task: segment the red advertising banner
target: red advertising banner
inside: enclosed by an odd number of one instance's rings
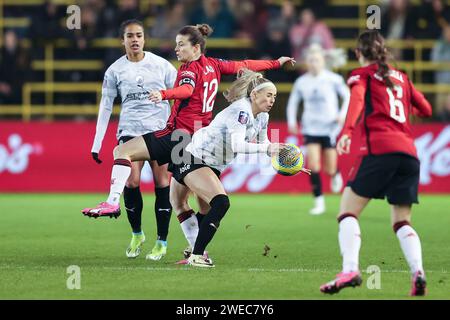
[[[29,123],[0,121],[0,192],[108,192],[112,160],[112,150],[117,142],[115,136],[117,123],[111,123],[104,141],[100,157],[104,162],[99,165],[92,160],[90,150],[95,130],[95,122],[33,122]],[[222,180],[228,192],[262,192],[287,193],[310,192],[309,177],[303,174],[290,177],[278,175],[271,169],[270,159],[264,155],[238,155],[238,157],[223,174]],[[438,124],[423,124],[412,127],[421,164],[420,191],[430,193],[450,193],[450,125]],[[302,136],[290,136],[287,132],[287,125],[283,122],[274,122],[270,124],[269,133],[273,140],[285,141],[297,144],[304,150]],[[148,165],[145,165],[141,178],[143,191],[153,191],[152,175]],[[354,154],[339,157],[339,167],[345,179],[355,158]],[[329,178],[323,174],[323,184],[325,192],[329,191]],[[359,142],[355,140],[351,145],[356,146]]]

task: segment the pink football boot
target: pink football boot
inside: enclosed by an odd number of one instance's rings
[[[327,294],[331,294],[338,293],[342,289],[346,287],[354,287],[362,285],[362,280],[360,272],[356,270],[356,272],[339,273],[335,279],[325,284],[320,287],[320,291]]]
[[[117,219],[117,217],[119,217],[121,213],[120,209],[120,205],[113,205],[109,204],[106,202],[101,202],[97,207],[93,208],[86,208],[82,210],[82,213],[86,216],[97,218],[99,217],[108,216],[111,218],[113,217]]]
[[[412,280],[412,288],[410,294],[412,296],[422,296],[426,295],[426,283],[425,276],[422,271],[418,271],[414,273]]]

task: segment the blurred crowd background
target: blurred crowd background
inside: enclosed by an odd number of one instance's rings
[[[345,77],[357,64],[353,51],[357,35],[366,28],[367,6],[374,4],[381,8],[381,31],[388,41],[396,65],[406,72],[431,101],[435,110],[433,120],[450,122],[450,0],[400,0],[378,1],[350,0],[124,0],[46,0],[0,0],[0,119],[51,119],[67,118],[92,119],[96,116],[103,74],[107,67],[124,53],[118,34],[119,24],[126,19],[138,18],[145,22],[146,49],[171,60],[178,68],[174,53],[174,40],[178,30],[186,24],[209,23],[215,31],[207,43],[207,52],[209,56],[227,59],[254,59],[293,56],[299,62],[297,67],[281,71],[270,71],[265,75],[279,84],[279,107],[274,113],[275,118],[285,119],[285,103],[294,80],[303,72],[303,53],[311,43],[319,43],[325,48],[344,48],[348,56],[348,64],[335,70]],[[66,25],[67,6],[77,4],[81,9],[81,30],[69,30]],[[224,99],[218,98],[216,105],[220,107]],[[233,78],[224,78],[224,85]]]

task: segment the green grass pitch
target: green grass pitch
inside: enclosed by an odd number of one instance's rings
[[[339,271],[341,263],[337,240],[338,225],[335,218],[339,202],[339,196],[326,196],[327,213],[321,216],[312,216],[307,213],[312,201],[310,195],[232,195],[230,209],[208,250],[216,265],[214,269],[194,269],[188,266],[175,265],[187,243],[183,236],[176,217],[172,216],[168,241],[169,247],[168,255],[160,262],[145,261],[145,254],[153,247],[155,236],[155,219],[153,211],[153,195],[144,195],[143,229],[148,237],[140,257],[128,260],[124,254],[131,235],[125,211],[119,219],[92,219],[82,216],[80,210],[103,199],[105,195],[53,194],[0,194],[0,299],[399,299],[409,299],[410,276],[396,237],[390,226],[389,205],[383,201],[371,201],[360,221],[362,232],[362,246],[360,262],[364,280],[362,287],[345,289],[337,295],[326,296],[319,292],[319,285],[332,279]],[[450,197],[446,195],[421,195],[421,204],[413,208],[413,225],[421,237],[429,294],[425,299],[450,299],[450,231]],[[72,265],[80,266],[81,290],[67,289],[67,268]],[[369,288],[367,284],[373,284],[367,270],[373,264],[380,268],[380,288]]]

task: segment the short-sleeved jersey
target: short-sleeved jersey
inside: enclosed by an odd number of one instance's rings
[[[170,105],[168,101],[162,101],[158,104],[152,103],[149,99],[149,93],[153,90],[159,90],[172,88],[175,82],[177,71],[171,63],[164,59],[150,52],[145,52],[144,58],[138,62],[130,62],[125,55],[120,58],[111,65],[105,73],[102,89],[102,95],[114,98],[119,94],[121,98],[121,110],[117,135],[117,139],[121,136],[138,136],[165,128],[170,112]]]
[[[351,88],[356,85],[362,86],[365,90],[364,105],[359,124],[361,126],[362,142],[359,151],[362,155],[371,154],[376,155],[390,153],[404,153],[416,157],[418,157],[411,132],[409,117],[412,111],[412,106],[421,109],[431,108],[422,95],[414,87],[405,73],[390,67],[389,77],[394,84],[394,88],[390,89],[385,83],[381,76],[377,73],[378,69],[378,64],[371,64],[371,65],[353,70],[349,76],[347,83]],[[350,114],[352,106],[350,104],[349,112]],[[346,127],[342,132],[345,133]]]
[[[179,69],[175,84],[175,88],[184,84],[190,84],[194,89],[191,97],[182,100],[177,99],[172,107],[171,114],[168,121],[167,129],[158,134],[162,135],[177,129],[183,129],[192,134],[198,129],[207,125],[211,122],[214,103],[217,95],[222,74],[234,74],[234,62],[202,56],[197,60],[183,64]]]
[[[303,100],[304,107],[301,122],[302,133],[305,135],[320,136],[329,136],[337,129],[338,125],[337,121],[340,111],[338,96],[341,96],[344,102],[343,104],[347,105],[350,94],[343,77],[328,70],[324,70],[317,75],[307,73],[299,77],[295,82],[288,101],[287,112],[289,125],[296,123],[296,111],[301,100]],[[345,118],[344,114],[341,118]]]
[[[212,122],[206,127],[200,129],[193,134],[192,141],[185,149],[208,165],[222,172],[231,161],[238,155],[232,151],[231,136],[234,132],[245,132],[245,142],[264,142],[267,138],[267,132],[269,117],[268,113],[260,113],[254,118],[251,108],[251,104],[248,98],[243,98],[234,102],[228,107],[217,114]]]

